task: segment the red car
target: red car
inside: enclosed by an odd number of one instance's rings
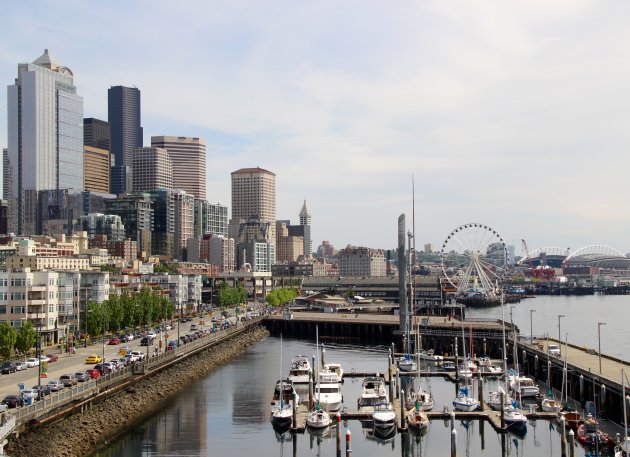
[[[50,362],[56,362],[58,359],[59,358],[57,354],[51,353],[49,354],[47,354],[48,360]]]
[[[118,337],[114,337],[110,339],[108,344],[111,345],[117,345],[121,343],[121,341]]]
[[[100,377],[101,374],[99,370],[97,369],[92,369],[94,368],[86,370],[86,372],[92,379]]]

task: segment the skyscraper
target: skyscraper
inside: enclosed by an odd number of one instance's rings
[[[173,188],[186,191],[187,194],[192,195],[197,199],[204,200],[206,197],[206,148],[205,141],[199,138],[167,136],[153,136],[151,139],[151,146],[166,149],[169,153],[173,166]]]
[[[310,210],[307,205],[307,204],[305,199],[299,215],[300,224],[303,228],[303,252],[305,257],[310,257],[312,254],[311,222],[311,214]]]
[[[147,192],[160,189],[173,189],[172,172],[172,163],[168,153],[165,149],[152,147],[138,148],[133,151],[133,158],[132,165],[133,173],[132,188],[134,192]]]
[[[14,84],[8,86],[8,165],[12,183],[8,198],[17,201],[17,231],[21,234],[33,234],[36,226],[37,192],[41,190],[72,189],[83,189],[83,98],[77,95],[73,80],[73,74],[70,69],[57,63],[46,49],[44,54],[31,63],[18,64],[18,75]]]
[[[131,187],[133,150],[143,146],[143,130],[141,126],[141,101],[140,90],[134,87],[115,86],[108,89],[108,118],[111,133],[110,146],[114,164],[112,168],[111,191],[116,194],[129,192]]]
[[[111,163],[110,150],[110,127],[108,122],[93,118],[85,118],[83,121],[84,135],[84,190],[92,192],[109,193],[111,188],[110,183]]]

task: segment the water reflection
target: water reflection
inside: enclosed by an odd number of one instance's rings
[[[391,436],[377,436],[370,422],[349,421],[322,431],[293,435],[287,431],[273,429],[269,420],[269,404],[280,369],[279,352],[279,339],[268,338],[238,359],[188,388],[164,405],[162,410],[97,452],[98,457],[129,456],[186,456],[247,455],[262,457],[320,455],[324,456],[345,455],[345,433],[351,429],[353,455],[364,457],[450,455],[450,421],[434,420],[423,433],[396,433]],[[478,421],[456,421],[458,455],[470,457],[496,456],[525,457],[560,455],[559,432],[546,421],[538,421],[523,438],[497,434],[489,424]],[[385,372],[387,348],[354,348],[327,345],[327,357],[340,362],[346,370]],[[441,378],[422,379],[423,387],[432,391],[436,410],[442,410],[445,405],[450,406],[455,393],[455,385]],[[313,343],[285,339],[283,346],[283,366],[287,366],[293,354],[311,354],[316,351]],[[361,391],[361,380],[347,380],[343,385],[344,404],[353,411]],[[484,390],[496,389],[496,381],[484,382]],[[402,386],[409,388],[411,381],[409,377]]]

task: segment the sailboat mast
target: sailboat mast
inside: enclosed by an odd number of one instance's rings
[[[627,413],[627,402],[625,390],[625,373],[623,368],[621,369],[622,383],[622,390],[621,388],[622,394],[623,407],[624,421],[624,438],[623,451],[627,452],[628,440],[628,436]]]

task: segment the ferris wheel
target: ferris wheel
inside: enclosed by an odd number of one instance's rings
[[[498,293],[497,284],[502,278],[507,268],[507,250],[503,238],[492,228],[482,223],[470,223],[459,226],[448,235],[441,247],[441,266],[444,277],[457,291],[458,295],[465,294],[480,294],[486,297],[495,297]]]

